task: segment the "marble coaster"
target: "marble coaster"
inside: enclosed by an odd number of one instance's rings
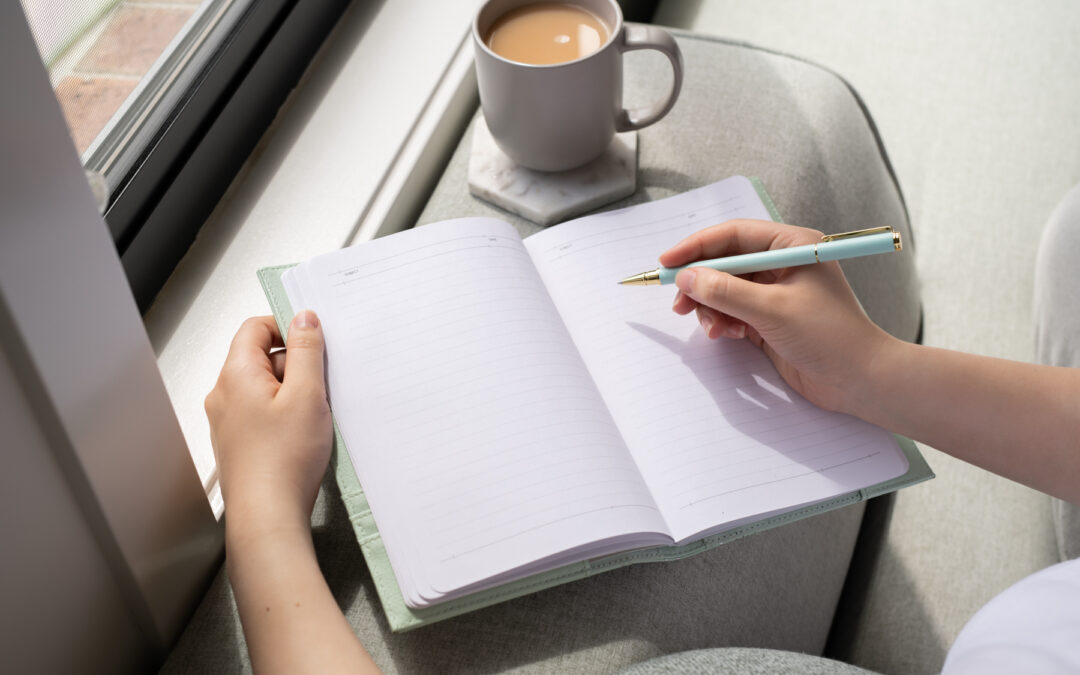
[[[482,116],[475,123],[468,170],[468,183],[471,194],[541,225],[554,224],[632,194],[636,188],[637,152],[637,131],[617,134],[606,153],[588,164],[569,171],[554,173],[536,171],[518,166],[496,145]]]

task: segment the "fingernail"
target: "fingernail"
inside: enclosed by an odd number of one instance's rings
[[[675,295],[672,305],[673,308],[678,305],[679,302],[682,296],[681,292],[677,292]]]
[[[711,337],[711,330],[714,324],[714,321],[712,317],[708,315],[703,315],[700,322],[703,328],[706,335]]]
[[[319,322],[318,318],[314,312],[310,310],[303,310],[297,314],[294,320],[294,326],[301,329],[313,329],[319,327]]]
[[[697,272],[692,268],[679,272],[676,278],[676,284],[679,289],[685,293],[689,294],[691,292]]]
[[[744,324],[730,325],[725,331],[726,336],[733,339],[743,339],[746,335],[746,325]]]

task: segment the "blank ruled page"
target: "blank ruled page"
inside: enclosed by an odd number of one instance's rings
[[[408,604],[418,608],[486,579],[589,543],[641,532],[666,532],[661,540],[670,540],[659,512],[516,232],[507,224],[487,219],[464,219],[428,226],[317,258],[294,270],[285,280],[290,299],[311,306],[321,316],[327,341],[328,380],[333,410]]]
[[[896,476],[906,471],[906,461],[892,436],[855,418],[819,410],[788,387],[762,352],[746,341],[706,340],[693,315],[684,318],[671,312],[675,286],[627,287],[616,284],[621,278],[656,267],[658,255],[682,238],[709,225],[736,218],[771,219],[749,180],[737,177],[664,200],[579,219],[529,237],[524,241],[676,539],[680,541],[740,520],[844,494]]]

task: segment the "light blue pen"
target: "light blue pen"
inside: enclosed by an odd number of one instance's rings
[[[622,285],[639,286],[672,284],[679,271],[692,267],[706,267],[736,275],[871,255],[902,250],[900,234],[886,226],[824,236],[821,242],[805,245],[732,256],[696,262],[676,268],[663,267],[631,276],[619,282]]]

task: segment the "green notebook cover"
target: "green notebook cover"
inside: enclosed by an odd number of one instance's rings
[[[820,503],[726,531],[683,546],[669,546],[635,550],[571,564],[542,573],[421,609],[412,609],[405,604],[363,491],[340,433],[335,429],[331,466],[347,511],[391,629],[395,632],[405,631],[534,592],[631,564],[670,561],[688,557],[752,534],[893,491],[931,479],[935,476],[911,440],[896,436],[909,464],[907,473],[894,479]],[[285,336],[294,313],[281,281],[282,272],[295,265],[290,264],[259,269],[258,276],[282,335]],[[751,179],[758,193],[775,221],[781,222],[775,206],[757,179]]]

